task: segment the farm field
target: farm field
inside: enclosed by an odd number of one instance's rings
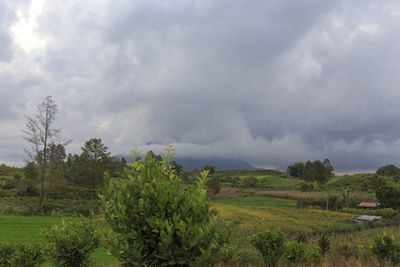
[[[222,218],[239,225],[242,227],[254,227],[260,222],[264,220],[267,226],[273,225],[279,227],[286,232],[294,232],[298,231],[307,232],[327,230],[329,228],[349,222],[355,219],[355,215],[330,211],[307,209],[302,209],[286,207],[260,206],[243,206],[228,204],[219,204],[215,203],[213,206],[218,210]]]

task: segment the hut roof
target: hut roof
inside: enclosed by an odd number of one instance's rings
[[[380,204],[381,203],[367,202],[362,202],[356,206],[359,206],[357,207],[366,208],[375,208],[379,206]]]
[[[355,220],[358,221],[374,221],[379,220],[383,218],[382,216],[377,216],[367,215],[363,215],[359,217]]]

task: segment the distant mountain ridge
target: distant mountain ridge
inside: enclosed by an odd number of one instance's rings
[[[191,170],[196,169],[201,170],[204,166],[208,165],[213,166],[218,170],[226,169],[249,170],[254,170],[258,169],[253,166],[248,162],[244,160],[236,159],[223,158],[213,157],[205,158],[183,157],[174,157],[174,160],[178,163],[182,165],[184,170]],[[124,157],[129,164],[134,160],[130,156],[126,155],[117,155],[116,157],[120,158]]]
[[[213,166],[218,170],[227,169],[252,170],[256,170],[257,169],[248,162],[244,160],[235,159],[221,158],[200,158],[182,157],[178,157],[174,159],[178,163],[182,165],[184,170],[191,170],[196,169],[201,170],[204,166],[208,165]]]

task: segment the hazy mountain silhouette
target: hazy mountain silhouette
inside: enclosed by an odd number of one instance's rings
[[[182,165],[184,170],[191,170],[195,169],[202,170],[205,165],[209,165],[213,166],[217,169],[231,169],[250,170],[254,170],[258,168],[256,168],[246,161],[237,159],[221,158],[214,157],[206,158],[179,157],[174,157],[174,160],[178,163]],[[131,157],[126,155],[117,155],[118,159],[124,157],[129,164],[133,161]]]

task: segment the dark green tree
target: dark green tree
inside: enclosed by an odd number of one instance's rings
[[[317,160],[313,162],[309,161],[307,161],[304,167],[303,174],[303,176],[306,181],[313,182],[317,182],[321,188],[323,184],[326,184],[328,178],[329,179],[333,174],[333,168],[328,159],[325,159],[324,162]]]
[[[48,189],[50,197],[63,197],[66,190],[66,185],[67,183],[65,175],[66,167],[64,161],[66,157],[65,148],[62,144],[56,144],[52,143],[50,146],[49,151],[48,181]]]
[[[221,184],[219,180],[219,177],[214,176],[210,176],[207,181],[206,183],[206,187],[208,192],[215,195],[215,194],[219,193],[219,192],[221,188]]]
[[[91,188],[94,196],[96,195],[96,187],[102,186],[103,180],[103,175],[105,171],[109,170],[111,161],[110,154],[108,147],[103,144],[101,138],[93,138],[85,142],[82,148],[82,152],[79,158],[79,163],[78,165],[81,169],[81,173],[82,177],[79,177],[85,181],[82,182]]]
[[[215,170],[215,167],[210,165],[206,165],[205,167],[204,165],[203,171],[208,171],[209,176],[210,175],[214,174]]]
[[[172,162],[171,160],[170,167],[173,171],[174,171],[176,175],[180,176],[183,170],[183,166],[175,161],[174,159]]]
[[[378,187],[378,188],[375,193],[376,197],[383,207],[389,208],[400,209],[400,186],[395,184],[393,184],[385,183]]]
[[[22,190],[24,192],[28,195],[31,196],[31,195],[35,195],[35,187],[39,182],[39,167],[33,162],[28,162],[26,166],[24,168],[24,176]]]
[[[306,165],[302,162],[297,162],[293,164],[288,166],[287,171],[292,177],[299,177],[297,178],[303,177],[303,173],[305,166]]]
[[[161,155],[157,155],[151,150],[149,151],[148,151],[146,155],[146,159],[154,158],[159,161],[162,161],[162,157]]]
[[[330,178],[334,176],[333,169],[334,171],[334,169],[329,160],[329,159],[326,158],[323,162],[323,164],[325,168],[325,182],[324,182],[326,187],[327,195],[327,210],[329,210],[329,192],[327,184],[329,179]],[[335,200],[334,203],[336,203]],[[336,196],[335,197],[336,199]]]
[[[65,164],[67,169],[71,167],[72,163],[73,157],[71,153],[69,153],[67,157],[66,162]]]
[[[392,164],[388,165],[387,165],[380,168],[376,171],[377,174],[383,176],[396,176],[400,175],[400,169],[394,165]]]

